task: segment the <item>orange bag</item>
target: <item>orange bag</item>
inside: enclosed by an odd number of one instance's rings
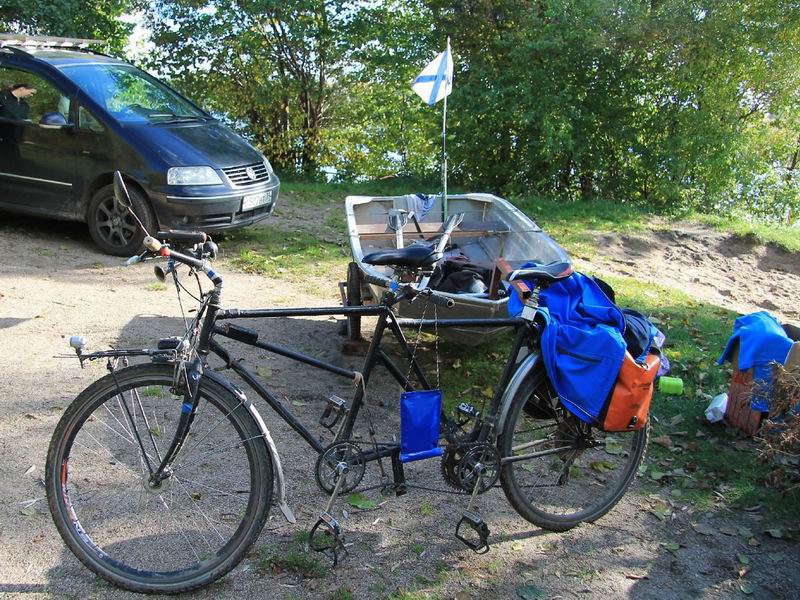
[[[617,381],[604,410],[600,416],[601,428],[606,431],[631,431],[643,428],[647,421],[650,404],[654,389],[654,381],[660,366],[660,357],[654,354],[647,354],[644,363],[639,363],[626,351]]]

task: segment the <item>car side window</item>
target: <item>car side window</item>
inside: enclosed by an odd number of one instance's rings
[[[67,124],[70,120],[70,109],[71,99],[63,94],[51,83],[39,75],[20,69],[2,66],[0,70],[0,118],[7,120],[21,121],[39,124],[46,115],[45,122],[52,119],[54,113],[61,115]]]
[[[102,133],[105,129],[101,122],[88,111],[83,105],[79,105],[78,112],[78,125],[80,129],[96,133]]]

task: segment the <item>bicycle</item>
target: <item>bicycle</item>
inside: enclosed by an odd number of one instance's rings
[[[260,534],[274,500],[288,522],[296,522],[286,498],[284,477],[277,446],[254,404],[225,376],[207,367],[210,353],[220,358],[225,367],[235,372],[318,454],[314,479],[330,499],[310,531],[311,547],[330,556],[334,566],[345,551],[340,525],[331,511],[337,496],[357,490],[369,463],[378,462],[385,492],[405,494],[412,485],[405,481],[403,465],[410,457],[401,431],[401,442],[378,441],[365,396],[372,368],[383,365],[406,393],[433,389],[400,327],[486,326],[488,319],[439,319],[404,322],[391,311],[398,302],[423,301],[445,310],[450,302],[429,289],[393,280],[372,280],[387,288],[377,305],[321,308],[239,309],[221,307],[222,277],[209,266],[218,249],[206,234],[194,232],[158,232],[157,239],[147,234],[145,252],[128,260],[129,265],[158,257],[167,258],[167,268],[156,267],[160,279],[171,277],[179,297],[188,290],[178,276],[178,267],[186,266],[199,287],[198,308],[182,337],[161,339],[155,348],[117,349],[87,353],[82,337],[69,340],[83,366],[86,361],[106,360],[109,373],[84,389],[66,410],[54,432],[48,452],[45,482],[52,517],[67,546],[89,569],[118,586],[141,593],[178,593],[206,586],[235,567]],[[541,364],[538,342],[542,324],[535,316],[539,288],[568,275],[569,265],[560,264],[515,271],[508,280],[536,280],[520,317],[502,321],[515,331],[513,344],[491,402],[482,411],[462,402],[454,417],[437,408],[440,421],[431,444],[417,458],[440,457],[443,478],[470,501],[456,527],[455,536],[477,552],[488,551],[489,527],[472,507],[476,496],[500,485],[513,508],[528,522],[558,532],[600,518],[618,502],[637,473],[648,441],[648,427],[622,435],[608,435],[575,418],[560,403]],[[329,398],[318,424],[336,435],[326,446],[250,369],[220,344],[223,337],[336,374],[357,384],[351,403],[336,397]],[[264,340],[253,330],[230,322],[238,319],[326,315],[378,317],[361,371],[350,370]],[[407,275],[428,271],[437,257],[417,250],[383,257]],[[387,329],[393,335],[410,366],[407,376],[380,346]],[[369,425],[369,441],[353,439],[353,428],[363,408]],[[129,206],[122,177],[114,176],[119,203]],[[205,273],[214,288],[204,292],[198,274]],[[130,366],[131,357],[145,357],[150,361]],[[391,479],[384,473],[383,460],[391,462]]]

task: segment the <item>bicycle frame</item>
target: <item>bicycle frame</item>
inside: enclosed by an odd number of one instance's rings
[[[397,319],[387,302],[376,305],[351,307],[259,309],[244,310],[238,309],[219,310],[215,316],[214,337],[220,336],[324,370],[355,382],[359,376],[356,372],[270,342],[258,340],[258,333],[252,330],[221,322],[238,319],[259,319],[322,316],[377,316],[378,320],[360,372],[364,386],[358,385],[344,421],[332,443],[349,440],[364,401],[364,390],[376,365],[384,366],[405,392],[416,388],[380,347],[387,328],[397,340],[423,390],[432,388],[415,358],[401,327],[433,328],[464,327],[480,327],[505,325],[516,329],[515,340],[487,414],[477,421],[476,441],[486,441],[497,428],[497,416],[507,388],[518,366],[517,356],[530,338],[529,323],[522,319],[451,319],[431,320]],[[326,447],[296,416],[286,404],[272,394],[255,373],[240,362],[232,360],[229,352],[213,338],[208,349],[218,356],[268,403],[270,407],[318,453],[322,453]],[[370,461],[385,457],[391,457],[399,452],[399,444],[378,444],[376,448],[364,453],[365,460]],[[442,411],[442,419],[446,433],[453,425],[453,421]]]

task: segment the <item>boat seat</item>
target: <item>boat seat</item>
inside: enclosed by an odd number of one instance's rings
[[[361,262],[372,265],[385,265],[410,268],[408,269],[430,268],[443,257],[442,253],[435,252],[433,248],[422,245],[412,245],[399,249],[391,249],[375,251],[363,257]]]

